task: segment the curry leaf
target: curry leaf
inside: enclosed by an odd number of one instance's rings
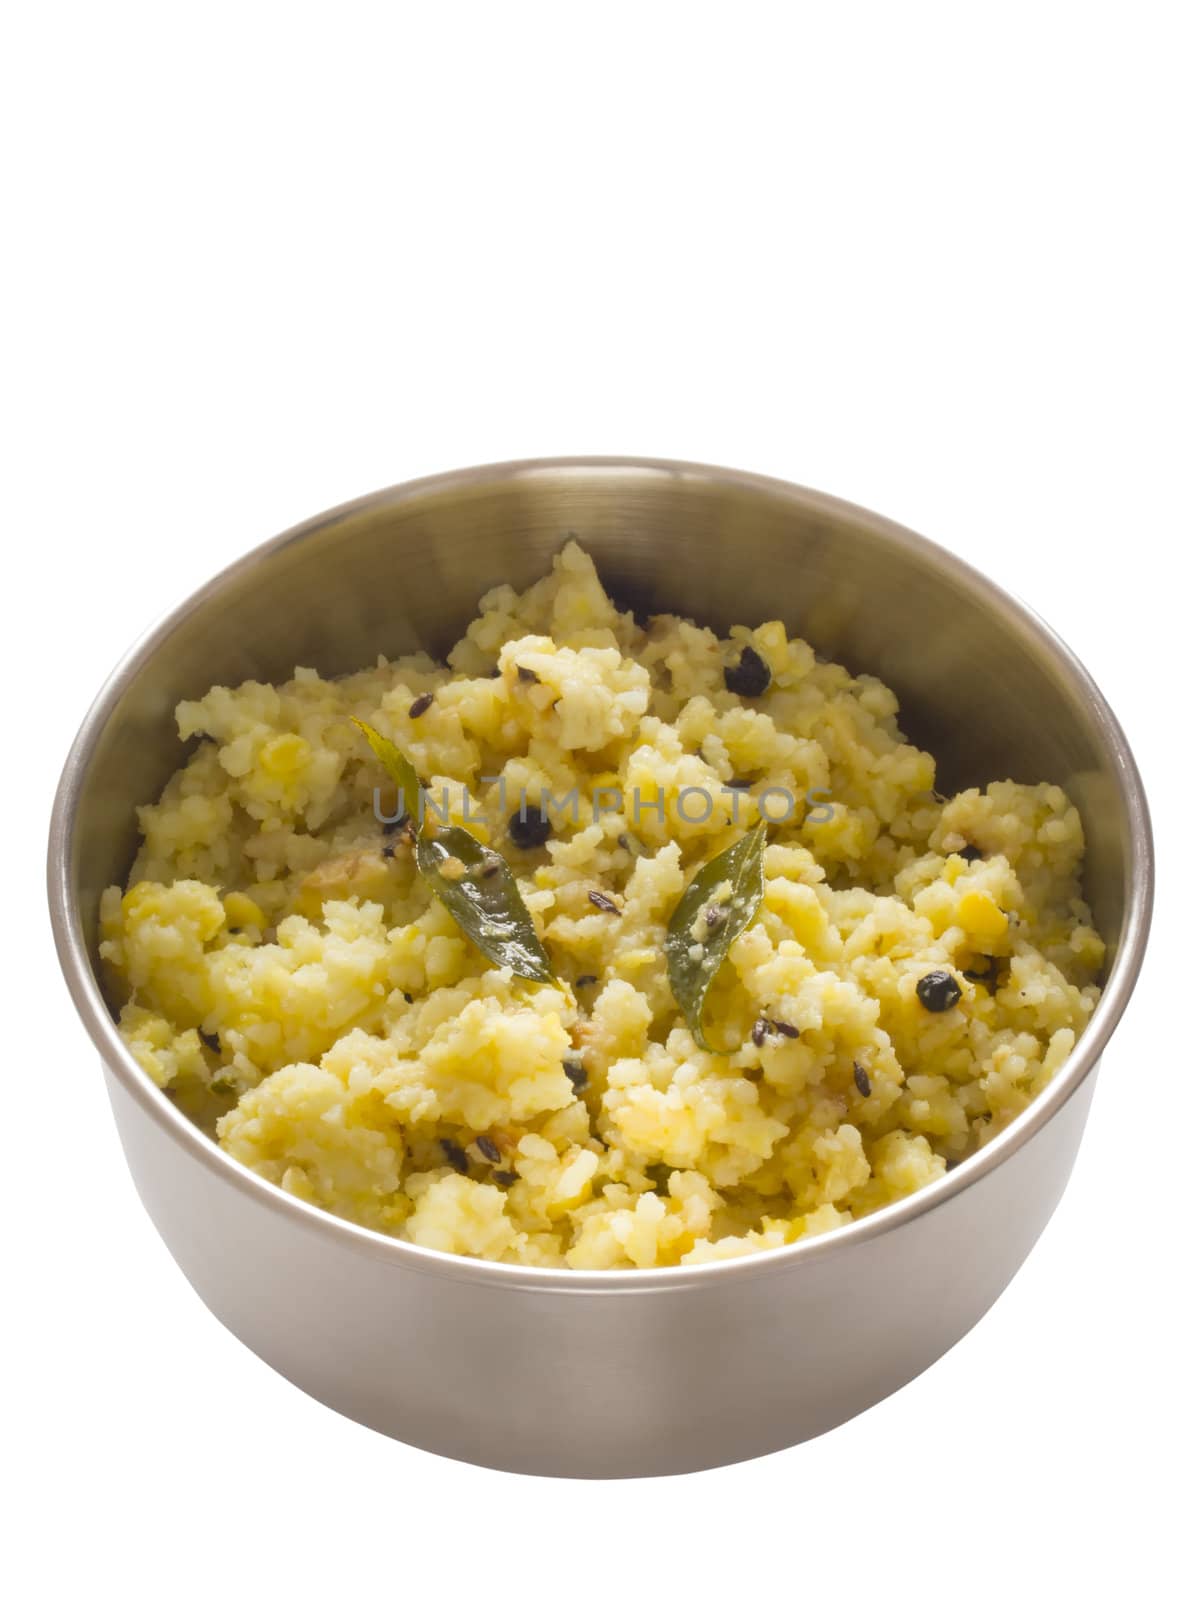
[[[518,976],[540,983],[553,982],[549,961],[505,858],[478,841],[462,826],[443,826],[430,833],[424,828],[428,805],[414,766],[393,742],[359,719],[353,718],[398,789],[415,831],[415,858],[419,870],[465,935],[493,965],[510,967]]]
[[[696,874],[678,902],[667,929],[666,948],[669,975],[674,996],[699,1046],[715,1054],[730,1053],[714,1050],[704,1035],[703,1014],[709,990],[735,939],[748,927],[761,905],[764,893],[763,854],[767,823],[761,819],[742,838],[707,862]]]
[[[419,835],[416,845],[416,861],[423,876],[429,881],[460,928],[494,965],[510,967],[517,975],[543,984],[554,980],[549,961],[515,881],[503,857],[477,841],[465,828],[454,826],[438,829],[434,836]]]
[[[423,815],[422,790],[416,769],[394,743],[365,722],[356,717],[350,718],[368,740],[372,750],[398,788],[406,816],[417,826]]]

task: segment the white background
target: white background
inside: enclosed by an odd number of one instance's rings
[[[844,1595],[1183,1593],[1194,1577],[1196,1030],[1193,818],[1197,375],[1195,54],[1186,5],[427,4],[38,4],[13,15],[4,56],[4,621],[6,768],[4,1136],[6,1449],[15,1468],[3,1554],[19,1597],[89,1594],[107,1573],[126,1595],[558,1594]],[[1028,1266],[983,1324],[907,1390],[829,1436],[770,1459],[683,1479],[589,1484],[510,1478],[422,1455],[326,1412],[262,1365],[207,1315],[167,1256],[128,1183],[94,1057],[70,1008],[49,945],[40,860],[53,781],[78,720],[110,664],[157,614],[253,543],[330,504],[396,480],[476,461],[557,452],[669,454],[774,473],[856,499],[944,542],[1031,601],[1084,657],[1124,721],[1146,776],[1157,827],[1162,889],[1147,970],[1107,1059],[1075,1180]]]

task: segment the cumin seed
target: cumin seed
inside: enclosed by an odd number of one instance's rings
[[[439,1141],[447,1162],[458,1173],[464,1175],[468,1172],[468,1159],[461,1147],[452,1139],[444,1138]]]

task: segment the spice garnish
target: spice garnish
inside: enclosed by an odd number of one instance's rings
[[[939,970],[926,974],[917,981],[916,994],[922,1006],[931,1013],[944,1013],[957,1005],[962,996],[962,988],[951,973]]]
[[[595,985],[598,981],[598,976],[591,974],[583,974],[575,979],[575,987],[582,988]]]
[[[518,1178],[518,1173],[508,1170],[496,1170],[493,1175],[495,1181],[503,1187],[507,1188],[515,1184]]]
[[[440,829],[432,838],[419,838],[415,854],[419,868],[446,906],[456,923],[487,959],[499,967],[509,967],[518,976],[541,984],[554,981],[548,957],[539,939],[530,914],[521,897],[515,879],[503,861],[492,875],[481,875],[496,857],[463,828]],[[480,868],[480,877],[470,870],[465,877],[453,881],[440,876],[441,863],[453,857],[470,869]]]
[[[964,860],[968,862],[973,862],[982,859],[984,853],[978,847],[972,844],[967,844],[955,852]]]
[[[434,704],[435,694],[431,691],[422,694],[410,704],[408,715],[412,720],[420,717]]]
[[[735,939],[749,926],[761,904],[764,892],[763,859],[766,824],[761,818],[744,836],[701,867],[683,893],[671,917],[665,942],[672,992],[698,1045],[714,1054],[729,1054],[715,1049],[704,1036],[703,1013],[709,990]],[[698,914],[711,903],[719,904],[727,915],[702,943],[697,941],[693,931]],[[725,899],[714,901],[718,891],[729,887]]]
[[[788,1022],[760,1016],[753,1025],[751,1039],[754,1044],[761,1047],[772,1034],[795,1039],[800,1037],[800,1029]]]
[[[421,816],[422,788],[415,767],[391,740],[357,717],[350,718],[365,736],[374,753],[397,786],[402,807],[400,814],[389,826],[401,827],[409,817]]]
[[[518,976],[540,984],[552,982],[550,963],[513,875],[502,858],[458,825],[437,828],[431,835],[422,831],[415,839],[415,859],[422,877],[429,883],[463,933],[497,967],[509,967]],[[409,817],[420,818],[423,814],[423,791],[414,766],[393,742],[359,719],[353,718],[398,789]],[[468,870],[456,879],[445,877],[441,868],[450,860]]]
[[[563,1061],[563,1071],[577,1092],[587,1086],[588,1079],[588,1073],[578,1058],[568,1057]]]
[[[439,1142],[449,1165],[458,1173],[464,1175],[468,1173],[468,1158],[460,1146],[454,1141],[448,1138],[443,1138]]]
[[[871,1084],[870,1079],[864,1067],[856,1060],[853,1067],[854,1082],[859,1093],[865,1098],[871,1095]]]
[[[486,1161],[497,1163],[502,1159],[499,1149],[493,1140],[488,1135],[480,1135],[475,1139],[476,1146]]]
[[[771,684],[771,672],[763,658],[748,645],[742,650],[738,663],[733,667],[725,667],[724,674],[726,686],[729,691],[743,697],[754,698],[761,696]]]
[[[551,832],[551,826],[544,810],[531,811],[523,804],[509,817],[508,828],[509,835],[513,843],[523,850],[531,850],[544,845]]]
[[[620,915],[620,908],[608,896],[597,890],[590,890],[588,897],[591,903],[599,910],[616,915]]]

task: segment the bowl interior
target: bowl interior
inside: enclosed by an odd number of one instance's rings
[[[519,588],[543,575],[566,537],[573,534],[591,552],[610,591],[638,612],[675,611],[720,628],[778,618],[825,654],[882,677],[900,696],[902,726],[937,756],[941,791],[998,778],[1058,781],[1080,806],[1088,836],[1087,894],[1111,951],[1123,932],[1133,867],[1131,821],[1122,786],[1125,750],[1102,700],[1071,659],[1027,612],[946,552],[872,514],[806,490],[742,475],[676,464],[590,461],[488,467],[390,490],[329,513],[260,549],[215,579],[157,630],[110,685],[94,745],[76,753],[78,790],[70,863],[81,933],[94,962],[98,894],[128,871],[136,843],[134,806],[154,799],[182,757],[172,714],[177,700],[250,677],[279,681],[303,664],[333,675],[420,647],[441,656],[460,635],[485,590],[505,582]]]

